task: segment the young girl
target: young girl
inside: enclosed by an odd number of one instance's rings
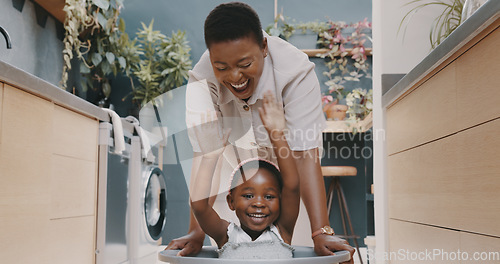
[[[290,245],[294,228],[299,210],[299,178],[294,160],[284,135],[286,126],[283,112],[279,107],[271,93],[264,95],[263,106],[259,110],[260,117],[268,133],[276,155],[281,172],[277,166],[270,162],[256,158],[241,162],[234,170],[231,182],[231,189],[226,197],[229,208],[235,212],[240,222],[241,227],[222,219],[210,205],[210,187],[217,162],[226,145],[229,132],[224,132],[220,138],[217,122],[209,122],[195,128],[195,134],[205,136],[209,133],[218,147],[202,150],[203,156],[199,172],[191,197],[191,205],[195,216],[204,232],[214,239],[219,248],[219,258],[291,258],[293,249]]]

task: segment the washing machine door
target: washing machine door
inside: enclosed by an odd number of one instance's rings
[[[145,221],[149,235],[153,240],[157,240],[161,238],[163,230],[165,225],[166,217],[167,200],[166,191],[166,186],[163,172],[157,167],[152,167],[149,171],[149,177],[146,178],[147,180],[144,201],[144,211]]]

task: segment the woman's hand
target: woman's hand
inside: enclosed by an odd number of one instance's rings
[[[229,133],[230,135],[230,129],[223,130],[220,125],[217,118],[215,111],[207,111],[202,119],[202,123],[198,125],[193,125],[192,128],[199,144],[203,157],[208,158],[218,158],[223,152],[228,143]]]
[[[329,235],[319,235],[313,238],[314,244],[314,249],[316,254],[320,256],[325,255],[332,255],[336,251],[340,251],[344,250],[349,251],[351,257],[350,261],[344,263],[350,264],[354,263],[353,259],[353,255],[355,251],[355,249],[349,245],[347,241],[338,237]]]
[[[276,131],[279,132],[283,132],[286,128],[286,123],[283,108],[279,106],[275,99],[273,94],[269,90],[264,95],[263,101],[263,105],[258,109],[262,122],[269,134]]]
[[[173,250],[182,249],[178,252],[177,256],[185,256],[194,255],[200,252],[202,248],[205,236],[203,232],[192,231],[186,235],[172,240],[167,246],[164,250]]]

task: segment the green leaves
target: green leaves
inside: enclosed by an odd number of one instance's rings
[[[104,11],[108,10],[108,9],[110,5],[110,4],[109,0],[92,0],[92,3],[96,6],[104,10]]]
[[[413,0],[404,5],[407,6],[416,4],[403,18],[400,23],[398,30],[398,35],[406,21],[403,34],[403,40],[405,38],[407,26],[413,16],[424,7],[433,6],[440,6],[444,8],[441,14],[435,18],[429,33],[429,39],[432,50],[436,47],[460,25],[462,18],[462,11],[465,0],[437,1],[428,2],[423,0]]]
[[[64,62],[61,84],[65,89],[68,78],[68,72],[71,68],[71,60],[75,53],[80,61],[80,72],[83,76],[81,85],[84,91],[88,87],[94,89],[100,89],[105,97],[109,97],[111,93],[111,86],[108,79],[112,72],[115,75],[122,72],[131,78],[136,77],[139,84],[133,88],[133,100],[143,104],[169,90],[184,84],[188,77],[188,71],[193,66],[190,57],[190,48],[184,32],[180,31],[167,37],[158,30],[154,30],[154,19],[147,25],[142,22],[142,27],[137,33],[137,37],[131,40],[125,32],[125,21],[119,17],[120,9],[123,5],[123,0],[88,0],[84,1],[76,0],[67,0],[64,9],[67,15],[64,27],[66,31],[64,42],[63,58]]]
[[[100,64],[102,60],[102,56],[98,53],[93,53],[91,57],[92,64],[96,66]]]
[[[115,55],[114,54],[110,52],[106,52],[106,56],[105,54],[107,61],[110,63],[108,64],[113,64],[115,59]]]
[[[147,25],[141,22],[142,28],[137,33],[137,38],[134,40],[139,43],[137,51],[140,60],[132,65],[132,74],[137,77],[139,84],[133,91],[133,99],[144,104],[158,96],[168,91],[184,84],[188,77],[188,71],[192,66],[192,62],[190,59],[190,48],[185,36],[185,32],[179,31],[168,37],[163,34],[159,31],[153,29],[154,19]]]

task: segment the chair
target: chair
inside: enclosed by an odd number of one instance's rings
[[[330,218],[330,215],[334,193],[336,192],[338,197],[340,214],[341,214],[342,223],[344,234],[342,235],[338,235],[339,237],[347,239],[352,238],[356,247],[357,252],[361,263],[363,263],[357,240],[359,236],[355,234],[343,189],[340,183],[340,177],[349,176],[357,176],[357,168],[350,166],[322,166],[321,168],[323,177],[332,177],[332,180],[329,186],[327,194],[327,205],[328,215]],[[347,232],[346,219],[349,226],[350,234]]]

